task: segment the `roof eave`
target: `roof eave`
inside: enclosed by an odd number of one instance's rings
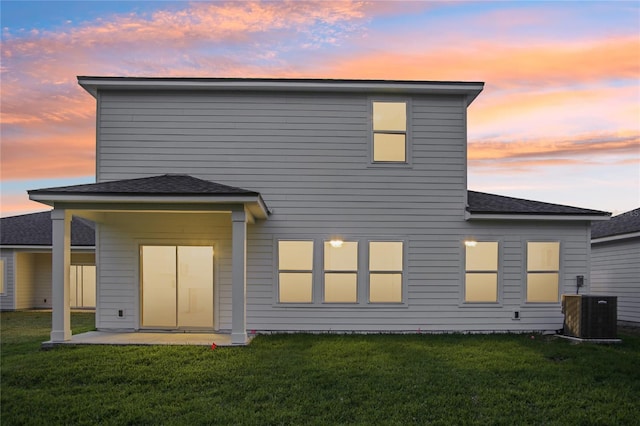
[[[179,204],[221,205],[238,204],[244,204],[254,217],[261,219],[266,219],[270,213],[269,209],[259,193],[255,193],[232,195],[216,195],[212,194],[202,195],[133,195],[58,193],[34,190],[28,192],[30,200],[42,203],[51,206],[70,204],[80,205],[85,204],[94,204],[114,205],[132,203],[152,206],[156,204],[174,204],[179,211]]]
[[[225,91],[274,91],[339,92],[362,93],[455,94],[466,96],[467,106],[480,94],[484,86],[483,82],[412,81],[357,80],[271,79],[247,79],[145,78],[99,77],[79,76],[78,81],[79,85],[96,98],[99,90],[197,90],[204,91],[208,90]]]
[[[0,249],[10,249],[33,250],[51,250],[53,246],[49,245],[23,244],[0,244]],[[69,249],[76,251],[80,251],[87,250],[85,251],[95,250],[95,245],[71,245]]]
[[[604,221],[609,220],[609,215],[583,214],[549,214],[517,213],[472,212],[466,211],[465,214],[465,220],[508,220],[531,221]]]
[[[626,239],[640,238],[640,231],[634,232],[621,234],[594,238],[591,240],[591,244],[595,244],[615,241],[628,240]]]

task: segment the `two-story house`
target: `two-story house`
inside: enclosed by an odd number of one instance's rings
[[[467,108],[483,89],[483,82],[461,82],[337,80],[79,77],[79,84],[97,99],[96,183],[29,191],[30,199],[53,206],[53,309],[52,342],[70,339],[68,291],[69,219],[73,214],[96,222],[97,303],[95,324],[99,330],[201,330],[230,332],[233,343],[245,344],[248,331],[370,332],[507,331],[552,330],[562,328],[561,293],[575,293],[577,275],[589,276],[590,221],[608,219],[608,213],[467,191]]]

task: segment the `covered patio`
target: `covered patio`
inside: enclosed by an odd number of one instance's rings
[[[60,342],[47,341],[42,344],[42,348],[47,348],[62,344],[65,345],[182,345],[211,346],[213,345],[222,347],[237,345],[232,342],[231,334],[211,333],[174,333],[152,332],[119,332],[91,331],[75,335],[72,335],[70,339]],[[248,336],[245,344],[249,343],[253,336]]]
[[[28,192],[30,199],[52,206],[52,327],[50,344],[102,342],[116,344],[210,344],[217,338],[222,344],[244,345],[248,342],[246,327],[246,267],[247,225],[268,218],[269,211],[260,194],[256,192],[212,182],[186,175],[162,175],[143,178],[33,190]],[[101,281],[101,266],[98,260],[97,282],[98,296],[96,307],[96,322],[99,331],[86,335],[72,336],[70,326],[70,286],[69,273],[70,251],[70,221],[72,214],[95,221],[99,237],[95,248],[99,259],[101,251],[100,241],[108,239],[109,233],[105,230],[101,233],[101,226],[118,215],[133,218],[143,224],[154,218],[156,229],[163,230],[162,220],[168,214],[177,214],[193,228],[195,222],[206,223],[207,219],[223,213],[230,242],[228,252],[230,271],[230,335],[212,333],[221,328],[216,322],[192,333],[180,333],[177,324],[165,331],[161,325],[155,330],[145,330],[142,317],[143,303],[141,270],[127,277],[128,290],[109,296],[111,306],[101,302],[100,289],[108,284]],[[104,317],[108,310],[108,317],[129,317],[119,327],[110,319],[110,325],[100,327],[98,316]],[[120,301],[127,309],[114,308],[113,299]],[[199,218],[190,221],[189,217]]]

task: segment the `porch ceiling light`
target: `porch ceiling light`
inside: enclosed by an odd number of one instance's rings
[[[466,247],[473,247],[477,246],[477,241],[473,240],[465,240],[464,243]]]
[[[344,241],[341,239],[334,239],[330,240],[330,245],[335,248],[339,248],[343,246]]]

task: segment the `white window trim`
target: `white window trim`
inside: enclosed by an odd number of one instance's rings
[[[313,238],[274,238],[274,255],[273,259],[274,271],[274,283],[273,306],[294,307],[302,306],[307,307],[314,304],[317,296],[316,293],[317,281],[316,276],[318,265],[316,261],[317,255],[317,241]],[[289,270],[285,269],[281,270],[279,267],[279,242],[283,241],[308,242],[313,242],[312,255],[312,270]],[[280,273],[311,273],[311,302],[280,302]]]
[[[368,100],[368,158],[368,168],[412,168],[413,162],[412,151],[412,121],[413,111],[411,99],[403,97],[370,97]],[[398,162],[390,161],[386,162],[374,161],[374,139],[373,120],[373,106],[374,102],[402,102],[406,104],[406,121],[405,142],[405,162]],[[399,135],[401,132],[397,132]]]
[[[6,295],[7,291],[7,263],[5,258],[0,258],[0,295]]]
[[[461,273],[460,273],[462,285],[460,291],[460,300],[459,307],[470,308],[485,308],[489,307],[494,308],[499,307],[503,307],[503,277],[502,268],[504,256],[503,257],[504,244],[502,238],[497,238],[485,237],[487,238],[477,239],[477,242],[498,242],[498,263],[496,272],[497,274],[497,300],[494,302],[470,302],[466,301],[466,247],[464,241],[468,239],[466,238],[462,240],[461,249]]]
[[[296,309],[300,308],[309,309],[325,309],[329,308],[350,309],[398,309],[408,308],[408,238],[404,236],[391,237],[387,236],[382,237],[354,236],[342,234],[344,241],[358,242],[357,298],[357,302],[324,302],[324,252],[323,248],[324,242],[330,240],[329,235],[324,234],[320,236],[292,238],[285,236],[273,237],[273,264],[272,307],[280,309]],[[279,301],[279,289],[278,241],[314,241],[314,253],[312,277],[312,303],[284,303]],[[401,302],[369,302],[369,244],[371,242],[403,242],[402,296]]]
[[[560,305],[563,285],[563,273],[564,268],[563,261],[563,245],[561,240],[553,239],[536,239],[524,241],[522,250],[523,256],[523,278],[522,280],[524,284],[522,290],[522,306],[549,307],[556,307]],[[528,280],[528,276],[529,272],[528,267],[528,243],[558,243],[558,257],[559,255],[558,264],[559,269],[556,271],[535,271],[534,273],[543,273],[558,272],[558,287],[557,302],[531,302],[527,300]]]
[[[366,262],[364,271],[366,279],[364,280],[366,303],[369,306],[393,307],[402,306],[408,306],[408,277],[407,273],[408,257],[408,244],[406,238],[394,238],[387,237],[383,238],[368,238],[366,241]],[[369,277],[372,272],[376,274],[376,271],[371,271],[369,267],[369,244],[372,242],[402,242],[402,262],[401,281],[401,302],[370,302],[370,292]],[[386,273],[392,274],[398,271],[383,271]]]
[[[361,276],[360,271],[360,260],[362,252],[360,241],[357,240],[343,239],[343,242],[355,242],[357,245],[357,264],[355,270],[344,271],[328,270],[324,268],[325,264],[325,253],[324,249],[325,243],[330,241],[330,239],[326,239],[322,241],[322,252],[320,255],[322,268],[321,272],[322,276],[321,283],[321,303],[324,305],[348,305],[352,306],[357,305],[360,301],[361,288],[360,287]],[[325,301],[326,294],[326,283],[325,278],[327,273],[346,274],[356,274],[356,300],[353,302],[329,302]]]

